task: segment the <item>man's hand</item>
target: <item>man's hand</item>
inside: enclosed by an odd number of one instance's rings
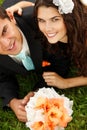
[[[17,99],[15,98],[10,101],[9,105],[12,110],[13,110],[19,121],[24,122],[28,121],[27,120],[26,111],[25,110],[25,106],[29,100],[30,98],[31,97],[35,94],[33,92],[29,92],[31,93],[27,93],[29,94],[27,95],[22,99]]]

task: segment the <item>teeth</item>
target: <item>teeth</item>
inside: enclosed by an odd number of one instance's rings
[[[52,37],[56,35],[57,34],[48,34],[47,33],[48,37]]]
[[[13,44],[12,44],[9,49],[12,49],[13,48]]]

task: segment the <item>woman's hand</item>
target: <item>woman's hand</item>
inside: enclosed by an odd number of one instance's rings
[[[18,7],[20,6],[13,5],[15,6],[12,6],[6,9],[6,11],[9,16],[10,13],[13,17],[15,12],[16,13],[21,16],[22,14],[22,8]]]
[[[64,79],[66,78],[63,78],[56,73],[54,72],[44,72],[43,75],[43,77],[48,86],[52,86],[62,89],[76,87],[83,86],[87,85],[87,77],[81,76],[69,78]]]
[[[58,75],[57,73],[53,72],[44,72],[43,75],[43,77],[48,86],[52,86],[62,89],[64,89],[68,87],[67,80]]]
[[[14,16],[14,13],[17,13],[18,15],[22,15],[22,10],[23,12],[22,8],[30,6],[34,6],[34,3],[32,2],[23,1],[19,2],[16,4],[6,9],[7,14],[10,15]]]

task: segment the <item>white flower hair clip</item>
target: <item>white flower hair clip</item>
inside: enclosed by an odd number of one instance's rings
[[[87,6],[87,0],[80,0],[83,5]]]
[[[65,14],[72,13],[73,7],[74,9],[74,4],[72,0],[67,0],[69,1],[65,0],[53,0],[53,5],[54,3],[57,7],[58,5],[58,10],[60,14]]]

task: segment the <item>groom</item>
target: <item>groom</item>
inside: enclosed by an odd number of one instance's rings
[[[13,17],[7,15],[4,9],[0,7],[0,97],[2,98],[3,102],[3,107],[8,106],[12,109],[19,120],[23,122],[26,122],[26,113],[24,108],[26,104],[29,97],[33,95],[33,93],[29,93],[28,95],[23,98],[25,99],[19,99],[18,96],[18,91],[19,86],[16,78],[16,74],[24,75],[25,76],[30,75],[30,72],[32,71],[36,72],[40,72],[41,68],[42,58],[42,48],[39,39],[36,38],[36,34],[35,29],[33,25],[32,26],[30,25],[34,23],[31,22],[32,18],[30,14],[30,16],[28,16],[29,23],[28,25],[28,20],[26,23],[27,14],[25,9],[25,14],[23,17],[19,17],[15,16],[16,22]],[[34,66],[35,70],[28,70],[25,67],[22,63],[22,61],[17,58],[16,55],[21,53],[22,51],[28,53],[28,54],[30,57]],[[14,3],[18,1],[16,0],[7,0],[9,1],[5,1],[2,6],[5,7],[7,7],[11,5],[12,4],[16,4]]]

